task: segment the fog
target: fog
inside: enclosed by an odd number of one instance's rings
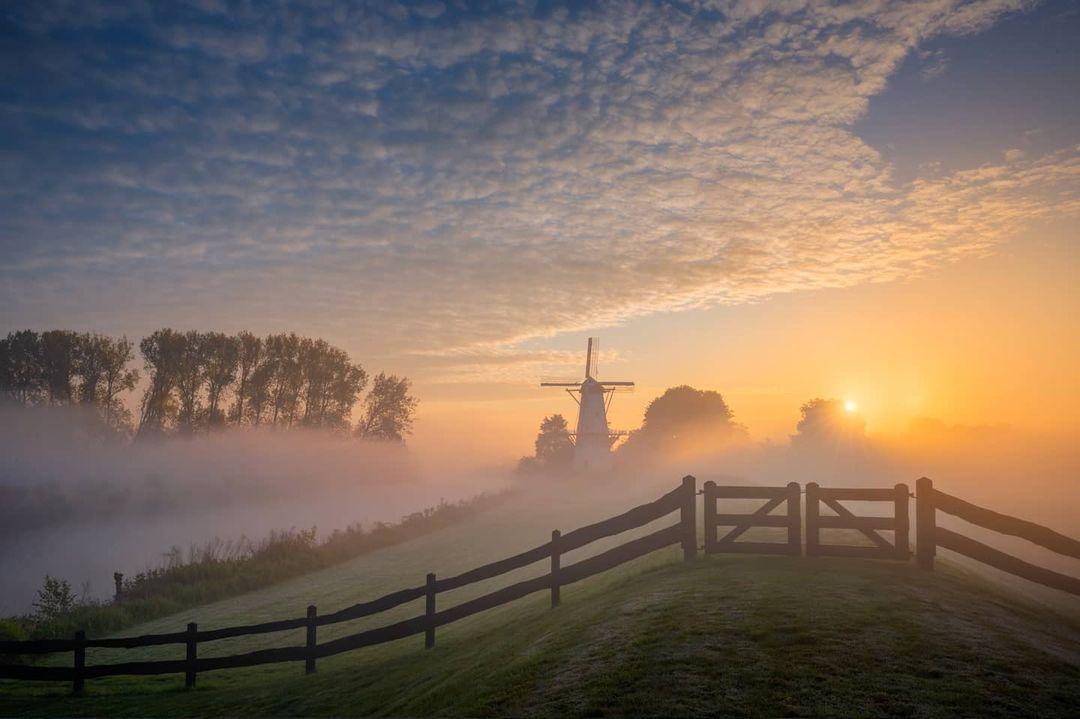
[[[89,583],[91,597],[111,596],[113,571],[130,574],[162,562],[163,554],[175,545],[183,548],[212,539],[263,538],[273,530],[318,527],[320,537],[356,522],[392,521],[419,509],[506,486],[506,474],[484,471],[454,474],[420,472],[411,456],[400,446],[372,443],[315,432],[238,429],[150,443],[108,442],[88,429],[76,408],[9,408],[0,411],[0,576],[4,577],[0,600],[0,615],[26,612],[45,574],[67,578],[77,590]]]
[[[983,506],[1040,523],[1071,536],[1080,536],[1080,449],[1070,440],[1026,433],[1006,426],[953,426],[930,420],[917,421],[906,434],[885,437],[854,433],[808,441],[760,442],[747,433],[722,443],[710,438],[665,449],[645,462],[626,462],[609,477],[513,477],[510,466],[490,466],[490,456],[473,456],[463,448],[450,471],[400,448],[302,431],[232,430],[156,443],[109,443],[86,431],[75,410],[18,409],[0,412],[0,569],[4,578],[0,615],[27,611],[45,573],[66,578],[77,588],[89,581],[92,596],[109,597],[114,570],[129,574],[161,562],[165,551],[218,537],[259,539],[276,529],[318,527],[320,536],[355,522],[391,521],[424,507],[510,486],[522,489],[522,497],[499,511],[529,513],[541,505],[558,517],[563,530],[610,516],[673,488],[685,473],[720,483],[775,484],[819,482],[822,486],[890,486],[903,481],[914,491],[917,477],[931,476],[937,488]],[[1080,562],[1056,556],[1020,540],[961,526],[963,533],[1045,567],[1080,574]],[[884,503],[849,503],[857,514],[886,514],[891,509]],[[507,538],[506,553],[526,549],[518,536]],[[1034,587],[996,575],[1027,592]],[[726,511],[750,511],[753,506],[732,507]],[[942,525],[962,524],[944,516]]]

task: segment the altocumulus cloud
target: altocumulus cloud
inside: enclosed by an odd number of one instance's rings
[[[892,279],[987,249],[1044,215],[1079,212],[1080,152],[1073,146],[1042,157],[1009,156],[1005,163],[899,185],[885,160],[850,129],[904,58],[932,35],[974,33],[1027,5],[1023,0],[810,3],[785,2],[499,3],[483,10],[458,2],[280,5],[269,3],[57,3],[41,1],[9,8],[2,23],[0,218],[0,320],[9,325],[38,323],[138,329],[163,323],[305,327],[390,354],[412,348],[424,354],[491,346],[662,310],[750,300],[778,292]]]

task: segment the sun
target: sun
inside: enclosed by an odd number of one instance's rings
[[[852,413],[856,412],[858,410],[858,406],[856,402],[850,399],[844,401],[844,408],[847,412]]]

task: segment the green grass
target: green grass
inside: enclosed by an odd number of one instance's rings
[[[301,663],[205,673],[194,691],[184,691],[182,676],[88,680],[84,697],[69,697],[69,685],[0,682],[0,716],[360,716],[371,715],[526,716],[679,715],[792,716],[1035,717],[1073,716],[1080,703],[1080,606],[1056,613],[963,568],[942,563],[932,575],[901,562],[763,557],[706,557],[684,564],[674,547],[564,589],[562,607],[551,611],[544,592],[438,630],[437,647],[427,652],[420,636],[320,660],[317,674],[304,677]],[[302,615],[307,604],[317,602],[321,614],[401,588],[420,585],[429,570],[447,576],[547,541],[552,528],[570,529],[656,496],[644,488],[639,497],[620,491],[605,510],[582,498],[571,506],[524,497],[455,526],[260,590],[134,627],[127,634],[176,631],[192,620],[205,629]],[[201,657],[303,643],[302,631],[233,639],[199,646]],[[89,650],[88,664],[182,657],[183,647],[157,647],[135,651]],[[421,613],[422,601],[380,616],[319,629],[320,641]],[[441,608],[547,569],[539,565],[438,597]],[[567,557],[563,566],[627,538],[621,535]],[[667,519],[641,530],[650,531],[673,520]],[[49,661],[70,663],[68,654]]]
[[[183,691],[181,677],[113,678],[89,682],[85,697],[72,698],[63,686],[5,685],[0,696],[0,715],[188,716],[313,715],[493,715],[596,716],[619,715],[864,716],[1072,716],[1080,702],[1080,627],[1076,621],[1007,597],[979,578],[949,567],[928,575],[907,564],[843,559],[735,558],[704,557],[693,563],[678,562],[674,551],[659,553],[617,572],[565,589],[562,607],[550,610],[541,594],[440,630],[436,649],[425,651],[421,636],[320,661],[317,674],[303,677],[300,664],[210,673],[200,676],[197,690]]]

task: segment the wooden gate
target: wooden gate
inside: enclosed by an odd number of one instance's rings
[[[801,556],[801,508],[799,484],[793,482],[785,486],[719,486],[708,480],[703,486],[705,544],[704,549],[706,553],[757,553]],[[787,527],[787,542],[740,542],[735,540],[752,527]],[[769,500],[752,514],[718,513],[718,499],[764,499]],[[786,515],[772,515],[771,512],[786,501]],[[723,526],[733,527],[722,537],[717,537],[718,529]]]
[[[806,485],[806,552],[808,556],[832,555],[837,556],[900,559],[906,560],[910,557],[909,542],[909,515],[908,511],[909,493],[907,484],[897,484],[893,489],[875,488],[823,488],[814,482]],[[859,531],[873,543],[873,547],[843,545],[821,544],[820,529],[851,529]],[[858,517],[842,505],[839,501],[885,501],[894,503],[893,517]],[[821,503],[836,512],[836,516],[820,516]],[[894,541],[890,542],[879,534],[877,530],[890,530],[894,532]]]

